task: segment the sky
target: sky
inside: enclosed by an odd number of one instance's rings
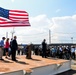
[[[3,8],[11,10],[11,9],[15,9],[24,10],[28,12],[29,16],[29,21],[31,25],[32,26],[26,27],[16,27],[0,28],[0,40],[2,37],[3,36],[11,38],[12,36],[11,32],[13,31],[14,28],[14,35],[18,36],[17,37],[17,42],[20,44],[27,44],[31,43],[36,44],[42,44],[40,43],[44,40],[42,39],[46,39],[46,41],[48,44],[51,43],[76,43],[76,0],[6,0],[6,3],[5,0],[0,0],[0,7],[4,7]],[[50,35],[49,33],[50,30]],[[50,36],[50,40],[49,38]]]

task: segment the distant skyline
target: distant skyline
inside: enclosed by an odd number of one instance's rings
[[[51,42],[54,43],[76,43],[76,30],[75,32],[76,28],[76,0],[29,0],[31,1],[27,0],[7,0],[5,3],[5,0],[0,0],[0,7],[2,7],[6,9],[16,9],[23,10],[27,11],[29,15],[29,19],[31,26],[29,27],[19,27],[15,28],[17,27],[14,28],[15,32],[14,35],[17,35],[18,39],[17,37],[18,43],[25,43],[29,44],[30,43],[35,43],[40,44],[43,40],[45,38],[47,43],[49,43],[49,30],[51,30]],[[7,31],[8,32],[8,36],[10,39],[12,35],[11,34],[12,29],[13,31],[13,27],[11,28],[0,28],[0,33],[1,31],[0,38],[3,36],[6,36]]]

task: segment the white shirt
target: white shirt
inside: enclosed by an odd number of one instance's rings
[[[62,48],[60,46],[59,50],[62,51]]]
[[[71,48],[71,52],[75,52],[75,48]]]

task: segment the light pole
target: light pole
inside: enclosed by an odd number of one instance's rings
[[[51,44],[51,30],[49,28],[49,44]]]
[[[51,29],[49,29],[49,44],[51,44]],[[50,28],[54,27],[53,26],[52,24]]]
[[[15,34],[14,27],[12,31],[11,30],[12,37],[13,39],[14,32]]]
[[[8,38],[8,32],[6,32],[6,38]]]
[[[71,37],[71,40],[73,44],[73,37]]]

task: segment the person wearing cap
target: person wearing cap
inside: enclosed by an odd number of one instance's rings
[[[3,55],[4,43],[5,37],[2,37],[2,40],[0,42],[0,60],[3,60],[2,55],[3,57]]]

